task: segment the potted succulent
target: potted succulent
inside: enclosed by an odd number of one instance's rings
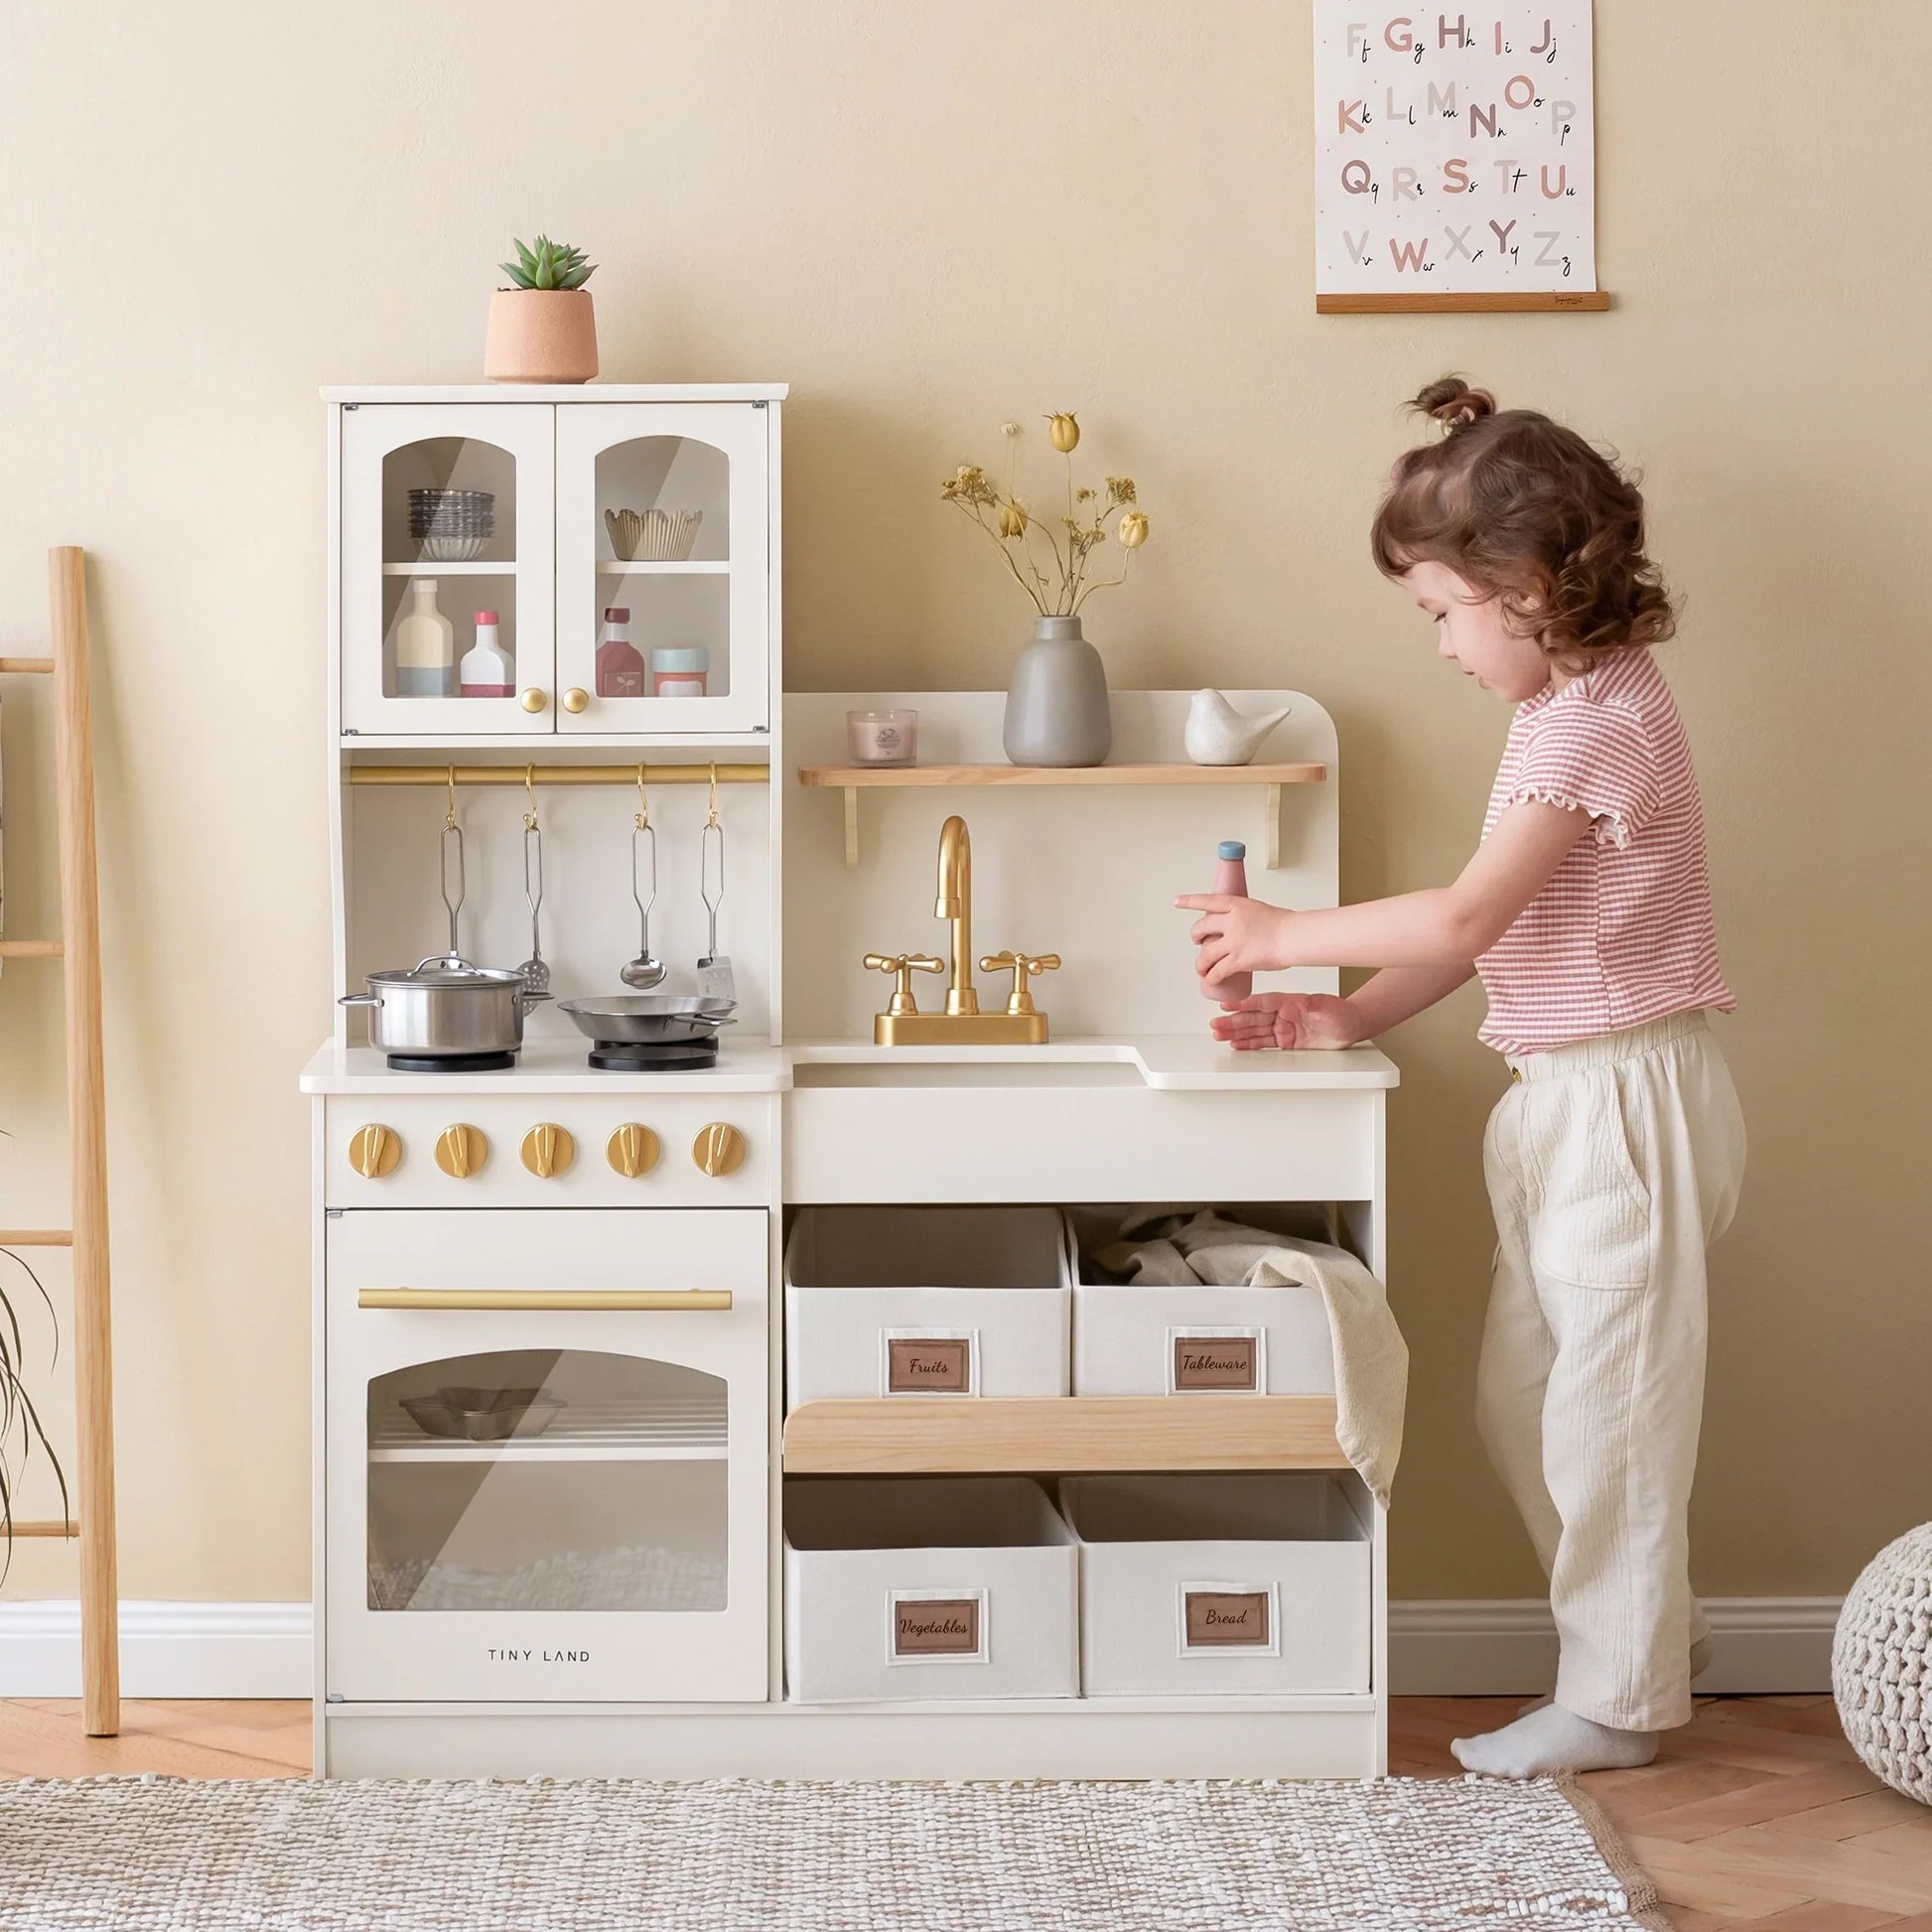
[[[485,376],[494,381],[576,383],[590,380],[599,370],[592,297],[584,286],[595,269],[580,249],[539,235],[533,247],[514,240],[515,260],[500,264],[513,285],[493,292],[488,317],[485,351]]]
[[[941,496],[964,512],[994,544],[1035,613],[1034,634],[1017,657],[1007,699],[1003,738],[1008,759],[1018,765],[1076,767],[1105,763],[1112,747],[1111,711],[1104,662],[1082,630],[1081,610],[1093,592],[1124,583],[1133,554],[1147,541],[1150,528],[1132,478],[1106,477],[1104,490],[1077,483],[1071,464],[1081,431],[1072,411],[1050,415],[1047,442],[1065,462],[1063,513],[1031,506],[1016,493],[1013,456],[1020,425],[1003,424],[1008,453],[1003,488],[979,465],[962,465],[942,485]],[[1093,575],[1097,561],[1118,547],[1118,574]]]

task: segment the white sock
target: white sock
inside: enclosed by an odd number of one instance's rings
[[[1689,1675],[1694,1683],[1709,1667],[1713,1658],[1713,1641],[1708,1633],[1691,1645],[1689,1652]],[[1524,1717],[1555,1702],[1552,1697],[1546,1696],[1528,1702],[1519,1707],[1518,1716]]]
[[[1591,1722],[1551,1703],[1530,1713],[1498,1730],[1475,1737],[1452,1740],[1452,1752],[1465,1769],[1493,1776],[1525,1778],[1561,1772],[1636,1767],[1651,1762],[1659,1746],[1656,1732],[1618,1729]]]

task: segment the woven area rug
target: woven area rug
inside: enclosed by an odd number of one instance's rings
[[[1019,1784],[207,1781],[110,1778],[0,1784],[0,1926],[47,1932],[1429,1932],[1496,1926],[1499,1932],[1603,1932],[1664,1927],[1652,1892],[1592,1806],[1560,1781],[1389,1780],[1378,1784],[1238,1782]]]

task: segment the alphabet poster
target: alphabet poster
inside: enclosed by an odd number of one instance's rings
[[[1313,0],[1317,308],[1331,309],[1602,307],[1595,293],[1592,22],[1589,0],[1505,0],[1454,11],[1365,7],[1360,0]]]

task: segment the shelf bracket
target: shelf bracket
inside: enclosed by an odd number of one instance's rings
[[[1283,821],[1284,785],[1270,782],[1265,788],[1265,818],[1267,865],[1269,870],[1281,870],[1283,863],[1284,836]]]
[[[844,864],[849,871],[859,866],[859,793],[856,787],[848,786],[843,789]]]

